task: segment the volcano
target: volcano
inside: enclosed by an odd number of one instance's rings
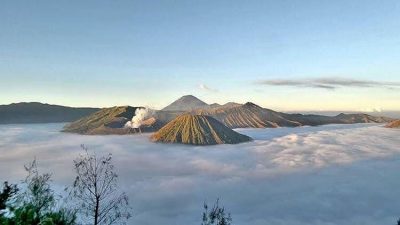
[[[197,109],[209,108],[210,106],[206,103],[202,101],[196,97],[192,95],[185,95],[175,101],[169,105],[162,109],[162,111],[189,111]]]
[[[228,128],[232,129],[239,128],[271,128],[284,127],[315,126],[329,124],[377,123],[388,123],[395,119],[385,117],[375,116],[360,113],[350,114],[340,114],[333,116],[294,114],[284,113],[261,107],[253,103],[249,102],[242,104],[231,102],[224,104],[208,104],[191,95],[185,95],[169,105],[162,110],[156,111],[153,114],[142,121],[140,128],[126,129],[125,124],[132,119],[137,109],[142,107],[121,106],[102,109],[90,115],[80,119],[65,126],[63,131],[82,134],[127,134],[145,132],[153,132],[157,131],[163,126],[182,115],[188,114],[206,116],[212,117]]]
[[[137,109],[140,109],[144,107],[118,106],[117,107],[105,108],[98,111],[88,116],[82,118],[76,121],[66,125],[63,130],[65,132],[94,135],[117,134],[128,134],[142,132],[153,132],[159,129],[163,124],[160,124],[160,122],[154,118],[148,118],[142,122],[140,129],[129,129],[125,127],[125,124],[133,118]]]
[[[209,116],[201,115],[184,114],[171,121],[157,132],[151,136],[151,140],[155,142],[175,143],[179,143],[195,145],[205,145],[228,144],[235,144],[250,141],[250,137],[241,134],[227,127],[217,120]]]

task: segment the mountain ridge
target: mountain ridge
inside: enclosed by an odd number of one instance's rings
[[[211,116],[226,126],[232,129],[237,128],[270,128],[283,127],[314,126],[328,124],[375,123],[387,123],[393,121],[394,119],[386,117],[373,116],[363,113],[346,114],[342,113],[334,116],[330,116],[294,113],[294,114],[280,112],[265,108],[251,102],[243,104],[229,102],[222,105],[216,103],[209,105],[203,101],[192,95],[185,95],[170,104],[167,110],[156,110],[141,127],[140,132],[151,132],[156,131],[164,125],[181,115],[187,113],[198,115]],[[144,107],[118,106],[100,109],[96,108],[76,108],[38,103],[15,103],[7,106],[14,106],[35,105],[42,109],[37,113],[32,113],[32,107],[22,108],[26,110],[15,112],[13,116],[14,120],[8,119],[7,113],[2,113],[0,105],[0,121],[11,123],[16,121],[20,123],[39,122],[71,122],[64,127],[63,131],[84,134],[124,134],[137,133],[138,130],[124,128],[125,123],[131,120],[135,113],[135,109]],[[62,112],[55,115],[62,115],[62,118],[54,119],[54,116],[51,114],[52,110],[48,110],[49,106],[54,112],[54,108]],[[64,116],[70,112],[69,110],[78,111],[78,115],[70,116]],[[32,118],[32,114],[37,116],[42,118],[42,120]],[[177,111],[167,111],[174,108],[180,109]],[[181,111],[186,108],[187,110]]]
[[[142,132],[153,132],[172,121],[176,118],[184,114],[188,114],[204,116],[210,116],[217,120],[227,127],[232,129],[237,128],[270,128],[285,127],[314,126],[337,123],[338,124],[365,123],[373,122],[374,123],[384,123],[392,121],[394,119],[383,117],[376,117],[365,114],[339,114],[335,116],[292,114],[284,113],[265,108],[251,102],[243,104],[234,103],[230,102],[223,105],[218,104],[214,104],[214,107],[204,106],[206,103],[190,95],[186,95],[174,102],[176,107],[180,109],[189,101],[190,106],[188,111],[165,111],[163,110],[155,111],[151,118],[147,122],[140,130]],[[85,134],[126,134],[137,133],[137,130],[133,130],[125,129],[123,125],[134,116],[134,107],[130,110],[130,114],[123,117],[117,106],[113,108],[106,108],[92,114],[85,119],[76,121],[66,126],[63,131]],[[203,108],[192,109],[195,104]],[[194,104],[190,103],[193,99]],[[178,101],[183,99],[185,101]],[[129,108],[130,106],[124,106]]]
[[[0,105],[0,124],[10,124],[33,123],[49,123],[70,122],[78,119],[99,110],[101,108],[79,107],[70,107],[66,106],[43,103],[37,102],[18,102],[20,103],[15,103]]]
[[[236,106],[228,107],[222,107],[214,109],[197,110],[195,113],[202,115],[206,115],[211,116],[215,118],[230,128],[245,128],[249,127],[256,128],[275,128],[281,126],[286,126],[293,127],[302,125],[296,122],[288,120],[282,117],[279,113],[272,110],[266,109],[259,106],[250,102],[244,103],[246,104]]]
[[[167,106],[162,109],[161,111],[188,111],[196,109],[205,108],[209,108],[210,106],[206,103],[196,97],[192,95],[184,95]]]
[[[114,106],[116,107],[105,108],[64,126],[62,131],[65,132],[94,135],[117,134],[129,134],[143,132],[152,132],[157,130],[164,124],[159,122],[153,117],[149,117],[142,121],[142,126],[138,129],[132,129],[125,127],[125,124],[132,119],[135,115],[137,109],[144,109],[144,107],[120,106]]]

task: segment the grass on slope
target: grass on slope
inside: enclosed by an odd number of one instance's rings
[[[90,133],[93,130],[112,122],[117,118],[123,117],[129,120],[134,116],[136,111],[137,107],[124,106],[115,107],[107,108],[100,110],[90,115],[80,119],[65,126],[63,130],[65,132],[70,132],[84,134]]]

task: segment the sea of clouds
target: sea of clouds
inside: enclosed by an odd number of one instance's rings
[[[52,172],[54,187],[59,190],[72,184],[74,176],[72,160],[82,153],[79,145],[84,144],[98,154],[112,153],[118,174],[121,188],[128,193],[134,216],[128,224],[198,225],[201,221],[202,206],[204,201],[211,203],[218,198],[231,214],[235,225],[350,225],[395,224],[400,214],[400,130],[388,129],[376,124],[334,125],[311,127],[264,129],[241,129],[237,131],[252,137],[255,141],[236,145],[226,145],[199,147],[183,145],[150,143],[148,134],[125,136],[86,136],[58,132],[64,124],[38,124],[34,125],[0,125],[0,181],[6,180],[17,182],[25,177],[23,165],[37,158],[41,172]]]

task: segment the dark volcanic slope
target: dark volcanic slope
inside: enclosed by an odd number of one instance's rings
[[[130,120],[135,114],[135,112],[138,107],[122,106],[117,107],[105,108],[94,113],[88,116],[84,117],[65,126],[63,132],[70,132],[84,134],[89,134],[102,133],[95,130],[100,130],[107,127],[112,128],[122,128],[126,122]]]
[[[97,108],[77,108],[54,105],[45,104],[36,102],[31,102],[29,103],[15,103],[7,105],[0,105],[0,124],[25,123],[47,123],[66,122],[70,122],[78,119],[88,115],[100,109]]]
[[[248,137],[238,133],[227,127],[215,119],[209,116],[185,114],[178,117],[163,127],[156,133],[152,135],[151,140],[156,142],[179,143],[197,145],[231,144],[249,141],[252,139]]]
[[[210,107],[209,105],[199,99],[194,96],[190,95],[185,95],[187,96],[184,96],[175,101],[166,107],[161,110],[164,111],[190,111],[196,109],[206,108]]]
[[[299,114],[289,114],[277,112],[269,109],[266,109],[252,103],[245,103],[247,104],[228,107],[221,107],[210,109],[195,110],[193,114],[207,115],[211,116],[222,122],[222,123],[231,128],[242,128],[251,127],[255,128],[278,127],[285,127],[306,126],[304,125],[314,126],[328,124],[341,124],[364,123],[383,123],[392,121],[393,119],[385,117],[377,117],[365,114],[340,114],[336,116],[307,115]]]
[[[276,127],[285,126],[292,127],[299,126],[303,125],[297,122],[289,120],[281,116],[281,114],[272,110],[262,108],[259,106],[248,102],[247,104],[225,107],[220,107],[215,109],[205,110],[199,110],[194,113],[204,115],[208,115],[213,117],[220,121],[227,126],[231,128],[243,128],[250,127],[257,128]]]
[[[134,129],[124,128],[125,123],[131,120],[135,114],[135,110],[142,107],[120,106],[118,107],[106,108],[98,111],[90,115],[66,125],[63,130],[65,132],[69,132],[83,134],[124,134],[135,133],[139,132],[139,129]],[[149,118],[143,122],[140,131],[144,132],[148,132],[158,130],[161,126],[155,118]]]
[[[307,115],[299,114],[290,114],[278,112],[264,108],[249,102],[245,104],[229,103],[223,105],[215,104],[209,105],[193,96],[188,95],[182,97],[164,109],[156,112],[152,116],[145,121],[141,127],[140,131],[145,132],[151,132],[156,131],[164,125],[183,114],[187,114],[211,116],[229,128],[264,128],[287,127],[292,127],[308,125],[312,126],[328,124],[377,123],[384,123],[392,121],[394,119],[383,117],[378,117],[365,114],[340,114],[336,116]],[[103,109],[90,115],[76,121],[66,126],[63,131],[84,134],[119,134],[138,133],[137,129],[128,129],[124,128],[125,123],[132,119],[138,107],[122,106]]]
[[[390,128],[400,128],[400,120],[396,120],[394,121],[393,121],[387,124],[385,127]]]

